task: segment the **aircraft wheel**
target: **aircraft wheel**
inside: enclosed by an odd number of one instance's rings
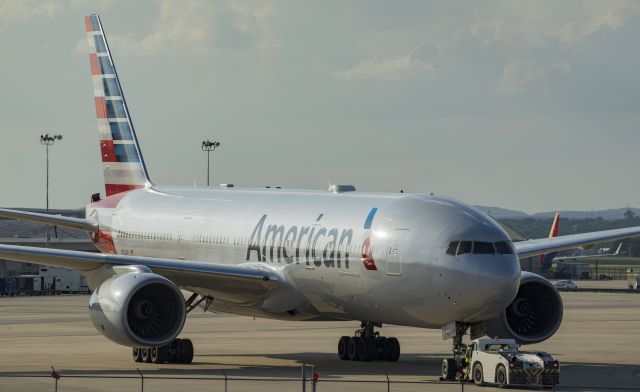
[[[504,366],[503,365],[499,365],[497,369],[495,379],[496,379],[496,383],[500,385],[506,385],[507,383],[507,379],[506,370]]]
[[[149,363],[151,363],[152,362],[151,357],[151,349],[147,348],[143,348],[141,349],[142,353],[142,362]]]
[[[359,360],[364,361],[370,361],[375,358],[376,352],[375,340],[371,338],[360,338],[358,344],[358,348],[357,346]]]
[[[151,358],[153,363],[158,364],[162,364],[166,362],[167,362],[168,356],[168,350],[166,346],[161,346],[163,347],[155,347],[151,349]]]
[[[193,345],[190,339],[182,339],[178,345],[178,349],[177,362],[185,364],[189,364],[193,361],[194,351]]]
[[[375,341],[376,343],[376,360],[385,360],[386,354],[386,344],[387,338],[382,336],[378,336]]]
[[[482,365],[478,362],[476,362],[473,366],[473,379],[474,383],[479,385],[484,383],[483,373],[483,369]]]
[[[343,360],[347,360],[349,359],[348,354],[349,337],[347,336],[342,336],[339,341],[338,346],[338,354],[340,359]]]
[[[138,348],[133,348],[132,351],[132,356],[134,361],[137,362],[142,362],[142,349]]]
[[[443,360],[442,365],[442,377],[444,380],[448,380],[450,381],[455,380],[456,372],[456,363],[455,359],[451,358],[448,358]]]
[[[388,361],[398,361],[400,354],[400,345],[398,339],[393,337],[387,339],[385,346],[386,350],[385,355],[385,359]]]
[[[348,348],[348,356],[349,360],[355,361],[359,361],[360,359],[358,355],[358,350],[359,342],[361,338],[359,337],[352,337],[349,339]]]

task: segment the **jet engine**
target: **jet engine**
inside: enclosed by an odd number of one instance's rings
[[[563,315],[563,305],[561,297],[555,287],[546,279],[541,276],[528,272],[522,271],[521,280],[518,292],[512,303],[497,317],[485,322],[485,333],[490,337],[510,338],[514,339],[520,344],[531,344],[543,341],[552,336],[560,326]]]
[[[89,309],[91,319],[96,329],[106,337],[116,343],[131,347],[158,347],[167,344],[177,337],[183,327],[186,315],[184,298],[180,290],[169,280],[159,275],[148,272],[131,272],[120,275],[116,275],[103,282],[92,294]]]

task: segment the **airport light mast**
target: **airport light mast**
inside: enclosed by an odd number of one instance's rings
[[[207,140],[202,142],[202,151],[206,151],[207,153],[207,186],[210,186],[210,153],[216,149],[218,147],[222,144],[218,141],[210,141],[208,138]]]
[[[46,208],[47,214],[49,211],[49,146],[53,145],[56,140],[62,140],[62,135],[56,134],[52,136],[47,133],[40,136],[40,144],[45,146],[46,150]],[[49,225],[46,225],[46,245],[48,248],[50,238]]]

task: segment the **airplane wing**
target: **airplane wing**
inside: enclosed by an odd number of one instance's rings
[[[97,223],[91,222],[85,219],[38,213],[25,211],[6,209],[0,209],[0,217],[3,217],[13,219],[33,221],[46,224],[54,225],[92,232],[98,232],[98,227]]]
[[[40,264],[76,270],[82,273],[86,274],[107,265],[114,266],[139,265],[146,266],[154,272],[171,280],[179,287],[196,291],[203,289],[209,292],[221,293],[220,298],[228,297],[237,300],[244,298],[249,299],[259,297],[278,287],[285,285],[285,279],[275,271],[268,269],[262,264],[234,265],[144,257],[96,253],[35,247],[31,247],[0,244],[0,259]]]
[[[530,240],[513,243],[519,258],[524,258],[554,252],[561,251],[604,242],[615,241],[640,236],[640,227],[624,228],[587,233],[548,238]]]

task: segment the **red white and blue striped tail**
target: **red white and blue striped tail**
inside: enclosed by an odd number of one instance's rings
[[[104,175],[106,195],[109,196],[138,188],[147,187],[151,185],[131,119],[108,45],[99,16],[94,14],[85,17],[86,31],[89,44],[91,71],[93,83],[95,105]]]

